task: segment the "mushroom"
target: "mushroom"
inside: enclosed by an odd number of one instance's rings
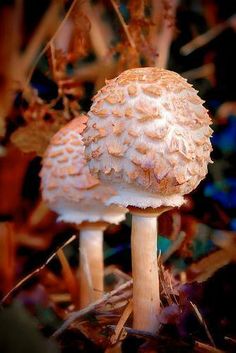
[[[85,148],[80,135],[85,128],[87,120],[86,116],[82,115],[69,123],[56,133],[53,137],[43,159],[41,174],[42,197],[53,211],[59,214],[58,220],[72,223],[77,225],[80,230],[80,306],[84,307],[92,301],[98,299],[103,293],[103,277],[104,273],[103,268],[103,232],[109,223],[118,223],[124,219],[126,210],[125,208],[117,205],[106,206],[105,201],[114,194],[112,187],[102,185],[97,178],[90,174],[84,154]]]
[[[158,315],[160,311],[160,301],[157,256],[157,216],[173,207],[180,206],[184,201],[184,195],[192,191],[207,174],[207,164],[211,162],[210,155],[211,149],[210,137],[213,130],[208,126],[211,122],[206,109],[202,105],[203,101],[198,97],[197,92],[185,79],[175,72],[153,67],[147,67],[128,70],[122,73],[116,78],[106,82],[106,84],[95,96],[90,110],[88,124],[83,136],[86,147],[85,153],[89,162],[90,172],[101,180],[104,185],[111,186],[117,193],[107,200],[106,204],[116,204],[128,207],[132,215],[131,250],[132,254],[133,288],[133,309],[134,313],[133,324],[134,328],[154,332],[158,329]]]

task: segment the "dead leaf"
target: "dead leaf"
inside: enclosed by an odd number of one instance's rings
[[[52,136],[62,127],[65,123],[64,119],[59,119],[51,123],[43,121],[38,120],[30,122],[27,126],[18,128],[11,136],[11,141],[21,150],[26,153],[34,152],[39,156],[43,156],[44,152],[48,145]]]

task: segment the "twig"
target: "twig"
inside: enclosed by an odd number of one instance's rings
[[[84,10],[91,24],[90,32],[89,33],[93,48],[95,52],[95,53],[99,60],[103,60],[107,55],[109,50],[106,36],[103,35],[97,14],[94,10],[90,3],[91,2],[87,0],[84,4]]]
[[[108,302],[111,298],[116,296],[121,292],[130,288],[131,288],[133,282],[130,280],[114,290],[106,294],[100,299],[83,309],[78,311],[73,312],[62,325],[59,329],[54,332],[53,337],[57,337],[63,333],[75,320],[77,320],[87,314],[91,311],[96,309],[102,305],[103,304]]]
[[[182,231],[178,234],[178,235],[176,239],[174,240],[172,244],[168,249],[165,254],[162,255],[162,259],[163,263],[167,261],[172,255],[174,253],[179,249],[184,240],[186,236],[186,233]]]
[[[196,68],[190,70],[185,72],[181,73],[181,75],[189,80],[196,80],[196,79],[208,77],[213,75],[215,71],[215,67],[214,63],[209,63]]]
[[[158,54],[159,54],[156,60],[156,66],[160,68],[166,68],[168,63],[169,53],[172,40],[174,31],[174,26],[169,24],[169,23],[168,19],[163,18],[162,24],[161,28],[157,37],[157,42]],[[177,0],[170,0],[172,16],[174,17],[176,12],[177,2]]]
[[[27,224],[28,222],[28,226],[33,228],[34,227],[40,223],[48,213],[49,211],[49,210],[45,203],[41,200],[34,209],[30,215]]]
[[[158,336],[149,332],[145,331],[138,330],[127,327],[123,327],[123,328],[126,332],[129,335],[138,337],[151,340],[153,341],[157,341],[158,340]],[[116,325],[107,325],[107,327],[115,331]]]
[[[225,336],[224,338],[225,340],[230,342],[234,344],[236,344],[236,339],[235,339],[231,337]]]
[[[156,342],[157,343],[161,343],[168,342],[170,341],[170,337],[153,334],[149,332],[138,330],[131,328],[127,327],[123,327],[123,331],[124,330],[126,334],[137,337]],[[215,347],[213,347],[207,344],[197,341],[195,341],[194,346],[194,352],[199,353],[225,353],[225,352]],[[112,330],[115,330],[116,326],[114,325],[108,325],[106,326]]]
[[[116,13],[123,28],[125,33],[132,48],[136,48],[134,41],[129,31],[128,27],[125,22],[123,18],[115,1],[116,0],[110,0],[113,7]]]
[[[75,277],[67,260],[62,249],[61,248],[57,251],[57,255],[60,261],[62,268],[62,272],[66,285],[71,296],[71,298],[74,304],[77,305],[78,303],[78,298],[77,283]]]
[[[199,353],[225,353],[225,352],[215,347],[210,346],[204,343],[197,341],[195,341],[194,350],[194,352]]]
[[[26,282],[34,276],[40,273],[51,261],[57,255],[57,251],[55,251],[46,261],[45,263],[26,276],[15,285],[2,299],[1,301],[1,305],[5,304],[4,303],[9,297],[12,294],[20,287]],[[76,239],[76,237],[74,234],[70,239],[65,242],[60,248],[61,249],[62,249]]]
[[[30,67],[34,60],[37,54],[38,50],[49,33],[49,31],[52,26],[52,19],[54,18],[58,11],[59,7],[59,2],[58,2],[54,0],[51,4],[49,8],[46,12],[33,37],[21,58],[21,70],[26,73]]]
[[[55,46],[53,42],[54,41],[51,41],[49,46],[51,57],[52,74],[52,78],[55,79],[56,79],[56,66],[55,51]]]
[[[231,261],[232,261],[233,257],[232,253],[223,249],[220,249],[210,254],[197,262],[192,264],[186,271],[187,277],[188,282],[192,282],[194,281],[201,282],[205,281],[214,274],[217,270],[226,265]],[[232,251],[234,251],[234,247],[233,246]]]
[[[236,14],[234,14],[225,21],[224,22],[219,24],[212,28],[208,31],[198,36],[185,45],[180,49],[180,53],[185,56],[190,54],[197,49],[198,49],[207,44],[221,33],[227,28],[232,25],[231,24],[234,19],[235,21]]]
[[[164,291],[166,299],[168,303],[168,305],[172,305],[173,303],[173,301],[169,292],[165,279],[164,275],[163,266],[162,266],[160,261],[158,262],[159,264],[159,275],[163,291]]]
[[[195,314],[199,321],[201,323],[205,330],[208,338],[213,347],[215,347],[215,344],[211,334],[210,333],[210,332],[205,321],[197,307],[196,304],[195,304],[191,301],[190,300],[190,305],[191,305],[193,309]]]
[[[26,83],[28,84],[37,65],[42,56],[45,54],[49,47],[52,41],[54,41],[55,38],[59,32],[62,28],[65,22],[66,22],[75,6],[78,0],[74,0],[71,5],[65,16],[58,27],[55,32],[51,38],[44,47],[37,57],[34,64],[33,65],[27,78]]]
[[[133,308],[133,303],[131,299],[125,308],[116,326],[115,331],[110,340],[112,344],[115,344],[120,338],[123,328],[125,324],[132,312]]]
[[[68,293],[53,293],[55,294],[50,294],[49,297],[53,303],[66,303],[70,302],[71,298],[71,295]]]
[[[175,293],[171,279],[171,276],[168,276],[168,280],[170,289],[171,289],[173,298],[174,298],[175,304],[179,305],[179,303],[177,299],[177,297]]]

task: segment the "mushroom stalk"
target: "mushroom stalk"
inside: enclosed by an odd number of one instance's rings
[[[133,328],[136,329],[155,333],[157,331],[159,324],[160,302],[159,277],[158,275],[157,252],[157,218],[164,210],[159,211],[155,210],[150,211],[131,208],[132,218],[131,248],[132,256],[133,293]]]
[[[84,308],[92,302],[97,300],[103,295],[104,287],[104,283],[103,242],[103,233],[105,229],[105,226],[98,226],[91,224],[84,227],[80,228],[80,268],[79,272],[80,282],[80,308]]]

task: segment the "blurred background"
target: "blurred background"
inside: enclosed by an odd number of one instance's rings
[[[52,253],[78,231],[71,225],[56,222],[57,215],[48,210],[40,195],[40,177],[41,159],[50,139],[57,130],[82,112],[89,111],[92,96],[105,84],[105,80],[116,76],[125,69],[143,66],[163,67],[180,73],[198,90],[213,121],[212,160],[207,177],[189,197],[184,207],[169,212],[160,217],[158,246],[164,264],[175,281],[184,285],[188,298],[192,298],[205,314],[214,340],[222,349],[236,351],[236,319],[235,299],[236,289],[236,170],[235,166],[236,152],[236,2],[229,0],[73,0],[1,0],[0,5],[0,267],[0,291],[2,299],[22,279],[44,264]],[[69,295],[62,260],[55,257],[45,267],[16,289],[2,304],[20,303],[37,319],[37,325],[46,336],[57,327],[64,314],[60,311],[69,305],[76,306]],[[120,226],[112,226],[106,231],[104,248],[108,290],[131,276],[130,243],[130,216]],[[78,240],[73,240],[64,250],[66,261],[75,277],[78,265]],[[17,324],[17,316],[23,308],[14,304],[8,314],[0,311],[0,328]],[[197,321],[190,316],[187,334],[205,337]],[[4,352],[17,352],[8,347],[0,334],[0,347],[4,347]],[[85,344],[87,352],[96,349]]]

